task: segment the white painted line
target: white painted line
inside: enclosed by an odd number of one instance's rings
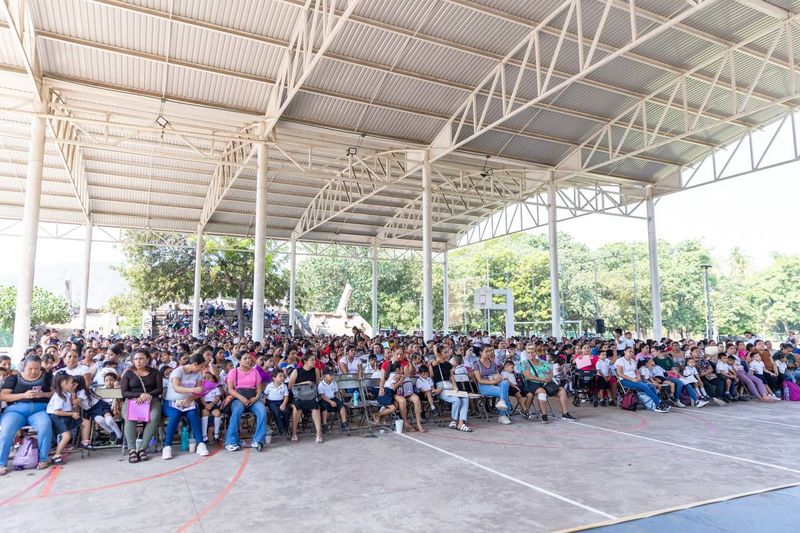
[[[694,409],[690,412],[683,410],[673,410],[676,412],[690,414],[698,414],[722,417],[743,420],[767,424],[800,429],[800,425],[790,424],[760,419],[729,415],[711,412],[704,410]]]
[[[635,434],[588,424],[581,422],[577,422],[573,421],[572,424],[626,436],[683,449],[743,462],[790,472],[800,474],[800,470],[790,468],[777,465],[731,455],[720,453],[680,444],[662,440]]]
[[[469,459],[408,435],[402,433],[397,435],[432,449],[446,455],[508,480],[531,489],[540,493],[606,518],[610,520],[616,519],[615,516],[563,496],[548,490],[531,484],[498,471]]]

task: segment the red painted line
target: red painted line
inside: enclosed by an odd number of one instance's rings
[[[163,472],[131,480],[126,480],[107,485],[102,486],[77,489],[51,494],[44,496],[38,496],[19,500],[13,503],[26,503],[34,500],[64,496],[96,492],[109,490],[123,486],[161,478],[183,471],[198,465],[214,456],[220,450],[216,450],[208,456],[200,458],[186,465]]]
[[[38,497],[47,497],[52,489],[63,467],[57,464],[51,471],[47,482]]]
[[[246,449],[243,459],[239,468],[233,477],[209,504],[202,510],[193,517],[182,524],[176,531],[176,533],[183,533],[191,527],[199,522],[205,516],[214,510],[224,499],[230,492],[236,484],[242,475],[248,463],[251,449]]]
[[[54,473],[50,471],[17,493],[11,496],[0,502],[0,507],[7,505],[15,500],[27,492],[29,492],[34,489],[38,485],[42,483]]]

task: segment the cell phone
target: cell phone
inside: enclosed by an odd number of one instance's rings
[[[42,390],[41,386],[33,386],[31,390],[36,394],[41,394]]]

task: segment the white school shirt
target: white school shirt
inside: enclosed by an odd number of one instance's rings
[[[653,373],[652,372],[648,367],[644,366],[642,366],[639,370],[640,373],[643,380],[647,380],[653,377]]]
[[[433,385],[433,381],[430,377],[426,378],[418,377],[416,381],[416,389],[420,391],[430,391],[434,388]]]
[[[602,360],[598,359],[595,366],[597,371],[601,376],[606,377],[610,377],[610,362],[608,359]]]
[[[628,360],[623,357],[619,357],[614,365],[617,367],[617,375],[626,378],[636,379],[636,367],[637,365],[634,359]]]
[[[72,393],[66,392],[65,391],[63,400],[58,394],[54,393],[51,397],[47,405],[46,410],[47,414],[54,414],[58,411],[64,411],[69,412],[73,410],[71,400]]]
[[[203,396],[203,401],[207,403],[210,403],[214,401],[217,397],[221,396],[221,392],[218,386],[216,387],[215,387]]]
[[[731,371],[731,367],[726,362],[719,360],[718,360],[716,364],[715,369],[716,373],[721,374],[725,374]]]
[[[284,383],[279,386],[272,382],[270,382],[265,389],[265,393],[269,401],[283,401],[288,393],[288,386]]]
[[[758,375],[762,375],[765,369],[765,364],[761,361],[754,361],[756,360],[750,362],[750,369],[752,373]]]
[[[338,385],[334,380],[329,384],[324,381],[319,381],[318,388],[318,393],[325,396],[329,399],[334,399],[338,390]]]
[[[787,367],[787,363],[779,360],[775,360],[774,363],[777,369],[779,374],[784,374],[786,371]]]
[[[655,365],[651,371],[652,376],[654,377],[665,378],[666,375],[664,369],[658,365]]]
[[[77,393],[77,398],[78,398],[81,409],[88,410],[101,401],[99,398],[93,396],[91,397],[88,396],[85,391],[82,390]]]
[[[339,361],[344,362],[346,367],[349,374],[357,374],[360,366],[362,364],[360,358],[356,357],[351,361],[346,357]]]
[[[696,367],[686,366],[683,371],[683,376],[688,377],[693,376],[698,379],[698,372]]]
[[[509,384],[518,387],[516,377],[513,372],[503,371],[500,374],[505,380],[509,382]]]

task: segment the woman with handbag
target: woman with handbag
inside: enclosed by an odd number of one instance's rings
[[[481,352],[480,358],[473,367],[473,376],[478,385],[478,391],[483,396],[493,397],[498,398],[496,405],[499,417],[498,422],[504,424],[511,424],[509,416],[509,382],[502,377],[499,369],[494,358],[494,348],[491,346],[485,346]]]
[[[528,348],[528,358],[520,362],[518,370],[523,376],[525,383],[524,389],[526,393],[531,392],[535,395],[538,401],[542,415],[542,422],[548,423],[548,407],[547,398],[557,395],[562,413],[562,418],[569,420],[577,420],[568,410],[567,392],[554,381],[553,376],[552,365],[533,355],[535,348],[531,344]]]
[[[457,389],[453,372],[453,366],[449,361],[452,351],[450,345],[442,345],[435,350],[436,357],[431,363],[431,371],[437,388],[442,389],[438,397],[451,405],[451,421],[448,428],[458,430],[464,432],[472,432],[472,429],[466,424],[469,410],[469,401],[468,397],[461,397],[454,394]]]
[[[297,428],[304,411],[310,411],[316,432],[316,441],[319,445],[323,442],[321,420],[317,389],[317,371],[315,367],[316,357],[313,351],[303,356],[303,365],[291,371],[288,387],[291,392],[293,410],[292,419],[292,442],[297,442]]]
[[[148,460],[147,450],[148,444],[155,435],[161,422],[161,409],[162,379],[161,374],[150,366],[150,353],[144,349],[134,351],[133,358],[133,366],[123,373],[119,381],[122,396],[125,400],[122,410],[122,414],[124,421],[124,432],[128,447],[130,448],[128,462],[135,463]],[[145,423],[141,444],[137,448],[137,432],[136,428],[139,421]]]
[[[223,409],[230,403],[230,417],[226,434],[226,450],[232,452],[240,450],[241,446],[239,440],[239,422],[242,414],[246,411],[253,413],[256,419],[256,424],[251,446],[258,451],[262,451],[268,431],[266,406],[260,398],[265,387],[260,374],[253,364],[253,356],[248,352],[241,352],[239,366],[229,372],[226,379],[228,394]]]

